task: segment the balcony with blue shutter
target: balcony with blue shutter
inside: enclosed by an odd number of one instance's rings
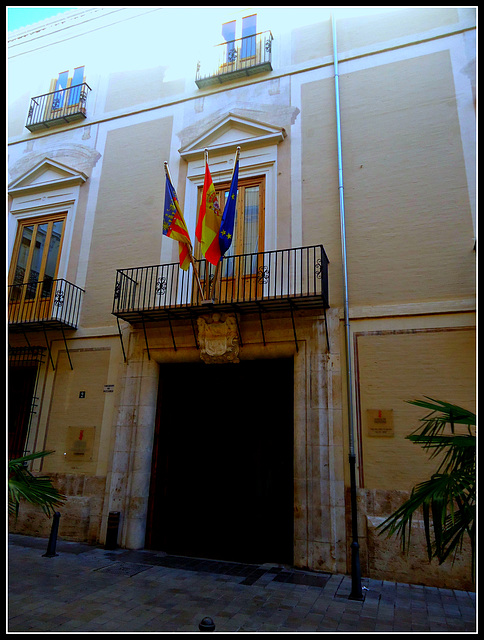
[[[87,83],[83,82],[64,89],[58,89],[53,92],[31,98],[30,106],[26,124],[26,128],[33,132],[46,129],[63,124],[82,120],[87,117],[87,106],[88,96],[91,89]]]
[[[229,40],[213,47],[212,55],[207,56],[207,60],[198,63],[195,82],[200,89],[257,74],[272,71],[272,45],[273,37],[270,30],[236,39]]]

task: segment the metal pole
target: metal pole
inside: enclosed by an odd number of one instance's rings
[[[215,294],[217,283],[217,279],[219,278],[221,265],[222,263],[223,257],[222,255],[219,261],[216,266],[215,274],[212,283],[210,296],[213,300],[215,298]],[[237,162],[239,158],[241,147],[237,145],[233,168],[231,179],[230,183],[232,183],[234,175]],[[205,149],[206,160],[208,164],[208,151],[209,150]]]
[[[188,256],[191,263],[192,267],[196,280],[202,300],[204,300],[204,296],[203,291],[199,277],[199,273],[194,260],[192,247],[191,243],[187,244]],[[165,172],[174,189],[173,181],[169,169],[168,164],[165,160],[164,164]]]
[[[347,380],[347,400],[349,439],[349,454],[350,476],[352,536],[351,551],[351,562],[352,590],[348,599],[363,600],[359,552],[357,510],[356,475],[356,460],[354,440],[352,377],[351,342],[349,311],[348,277],[347,266],[346,237],[342,151],[338,62],[336,24],[334,14],[331,14],[333,42],[336,114],[338,161],[338,174],[342,255],[344,302],[345,349]]]
[[[59,520],[61,516],[60,512],[56,512],[53,514],[53,518],[51,530],[49,538],[47,550],[43,557],[57,557],[56,549],[57,539],[59,524]]]

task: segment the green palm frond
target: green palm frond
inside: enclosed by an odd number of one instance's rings
[[[30,461],[36,459],[49,455],[53,451],[42,451],[8,461],[9,512],[18,516],[20,500],[23,499],[32,504],[39,505],[48,517],[55,512],[55,507],[60,505],[67,499],[52,484],[51,479],[47,476],[34,476],[27,468],[25,463]]]
[[[429,560],[436,557],[441,565],[453,553],[457,552],[462,546],[464,539],[469,539],[471,544],[473,567],[475,560],[475,530],[476,492],[475,467],[476,455],[476,436],[472,429],[476,424],[475,414],[456,405],[428,398],[425,400],[416,400],[409,403],[432,410],[431,413],[421,419],[422,425],[406,438],[430,451],[430,458],[442,455],[438,470],[430,478],[414,487],[408,500],[379,526],[380,534],[386,533],[388,537],[395,535],[400,536],[402,549],[408,553],[413,515],[418,512],[422,513]],[[464,425],[464,433],[457,433],[457,425]]]
[[[431,413],[421,419],[424,422],[429,422],[431,427],[433,422],[440,424],[464,424],[469,426],[475,426],[476,422],[476,417],[474,413],[457,405],[433,399],[425,395],[427,401],[417,400],[408,401],[409,404],[426,408],[431,409]],[[432,415],[435,412],[440,412],[437,416]]]

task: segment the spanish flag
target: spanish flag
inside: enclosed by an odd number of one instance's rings
[[[206,158],[205,163],[205,173],[203,190],[198,219],[195,234],[201,245],[202,253],[211,264],[216,265],[220,261],[221,255],[219,243],[219,234],[222,216],[220,208]]]
[[[191,243],[187,228],[180,207],[176,193],[168,174],[166,163],[165,164],[166,180],[165,199],[163,223],[163,234],[179,242],[179,254],[180,268],[184,270],[189,270],[190,261]]]

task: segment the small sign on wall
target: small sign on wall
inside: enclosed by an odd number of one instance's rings
[[[67,444],[65,456],[67,461],[72,462],[83,462],[92,460],[94,444],[95,431],[95,427],[75,427],[69,426],[67,433]]]
[[[393,410],[367,410],[367,435],[371,437],[394,437],[393,414]]]

